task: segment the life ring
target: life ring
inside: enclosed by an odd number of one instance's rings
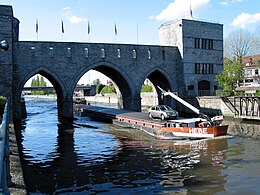
[[[201,126],[203,128],[204,127],[204,123],[202,122],[198,124],[200,128]]]

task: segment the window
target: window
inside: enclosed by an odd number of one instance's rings
[[[31,50],[32,56],[35,56],[35,47],[33,46],[32,45]]]
[[[162,51],[162,57],[164,61],[165,59],[165,50]]]
[[[136,50],[133,50],[133,58],[136,59],[137,57]]]
[[[85,57],[88,58],[89,54],[88,48],[86,48],[84,49],[85,55]]]
[[[200,74],[200,64],[199,63],[195,63],[195,74]]]
[[[53,49],[54,50],[53,46],[52,48],[51,46],[49,49],[49,54],[52,58],[54,54],[54,53]]]
[[[200,39],[199,38],[195,38],[195,48],[199,49],[200,47]]]
[[[203,63],[201,67],[202,69],[201,73],[204,74],[204,65]]]
[[[67,57],[71,57],[71,48],[67,48]]]
[[[214,40],[210,39],[194,38],[194,48],[198,49],[202,49],[213,50],[213,41]]]
[[[188,90],[194,90],[194,85],[188,85]]]
[[[208,64],[202,63],[204,64],[196,63],[194,65],[194,70],[195,74],[213,74],[214,70],[213,72],[213,64]]]
[[[105,49],[101,49],[101,58],[105,58]]]
[[[151,51],[152,50],[148,49],[148,59],[151,59]]]
[[[117,58],[121,58],[121,50],[119,49],[117,49]]]

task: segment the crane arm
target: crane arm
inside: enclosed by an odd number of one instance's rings
[[[203,118],[207,120],[211,125],[214,125],[214,123],[211,119],[210,117],[203,113],[198,109],[189,103],[185,101],[178,96],[171,92],[167,92],[160,87],[158,85],[158,87],[162,93],[162,95],[166,96],[170,96],[176,100],[181,103],[185,106],[187,107],[199,115]]]

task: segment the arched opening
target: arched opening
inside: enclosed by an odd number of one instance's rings
[[[198,95],[201,96],[209,96],[210,94],[210,82],[206,80],[201,80],[203,81],[199,81],[198,84]]]
[[[22,81],[16,86],[16,90],[14,94],[15,105],[14,106],[15,110],[14,115],[14,119],[18,119],[19,120],[23,118],[23,112],[25,109],[25,104],[23,104],[22,99],[21,100],[22,95],[34,94],[37,96],[52,97],[50,96],[55,97],[55,101],[57,109],[58,115],[59,118],[62,118],[63,105],[62,102],[64,96],[63,92],[63,88],[56,78],[47,71],[46,71],[42,69],[34,71],[30,74]]]
[[[150,95],[141,93],[142,101],[142,107],[145,103],[147,108],[147,106],[151,106],[158,104],[166,104],[174,107],[172,99],[168,97],[162,97],[162,94],[158,86],[163,89],[167,91],[171,90],[170,85],[167,79],[164,74],[157,70],[155,70],[149,75],[147,77],[142,87],[146,85],[150,85],[152,89],[152,90]],[[149,98],[147,100],[143,99],[145,98]],[[144,97],[147,96],[149,97]],[[149,104],[150,102],[150,105]]]
[[[25,84],[23,88],[21,96],[25,101],[25,105],[27,104],[27,100],[31,102],[29,103],[35,102],[35,104],[44,100],[48,100],[48,101],[52,100],[56,103],[52,103],[55,107],[55,111],[57,114],[57,100],[59,96],[59,99],[62,95],[60,89],[57,89],[57,83],[53,85],[51,81],[49,80],[55,81],[47,74],[43,71],[40,71],[40,72],[31,77]],[[55,93],[58,91],[60,93]]]
[[[134,110],[133,106],[132,105],[132,96],[131,91],[127,82],[123,76],[117,71],[107,66],[99,66],[93,69],[97,71],[98,71],[109,77],[113,82],[115,86],[118,100],[117,104],[117,108],[122,109],[127,109]]]
[[[133,103],[132,93],[129,86],[129,81],[127,82],[124,76],[121,75],[118,70],[116,70],[106,65],[100,65],[95,67],[94,67],[86,72],[79,78],[74,91],[74,97],[78,93],[77,86],[88,86],[89,92],[83,92],[79,93],[80,96],[86,96],[83,98],[90,102],[88,103],[94,103],[109,104],[119,109],[137,110],[141,109],[136,107]]]

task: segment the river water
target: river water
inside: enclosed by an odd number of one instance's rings
[[[30,194],[260,194],[259,182],[260,178],[260,141],[259,136],[260,123],[242,123],[235,121],[225,121],[230,124],[229,133],[235,136],[217,139],[187,142],[180,142],[156,140],[137,130],[125,128],[91,120],[87,117],[76,116],[77,118],[73,124],[62,121],[58,121],[56,100],[44,98],[26,98],[27,117],[17,129],[22,133],[17,135],[22,153],[21,157],[27,189]]]

